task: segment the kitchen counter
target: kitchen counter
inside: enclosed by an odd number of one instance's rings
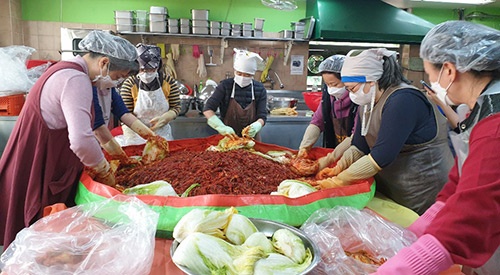
[[[268,115],[266,124],[262,129],[260,133],[261,134],[262,142],[283,146],[292,149],[298,149],[304,133],[311,120],[312,112],[304,110],[298,110],[298,116],[290,116]],[[191,110],[183,116],[177,117],[174,121],[170,122],[172,129],[174,139],[179,139],[205,137],[216,134],[217,132],[207,125],[206,118],[196,110]],[[321,146],[322,142],[322,137],[321,135],[315,146]]]

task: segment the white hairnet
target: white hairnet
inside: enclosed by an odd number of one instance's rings
[[[464,21],[447,21],[436,26],[427,33],[422,42],[420,50],[420,57],[434,64],[441,64],[445,62],[450,62],[456,65],[458,71],[463,72],[471,70],[481,71],[486,70],[495,70],[500,68],[500,31],[485,26]]]
[[[397,52],[388,50],[384,48],[375,48],[361,51],[359,50],[351,50],[345,58],[341,73],[341,81],[345,83],[348,82],[365,82],[378,81],[383,74],[384,70],[383,71],[384,56],[388,57],[397,54]]]
[[[320,63],[319,68],[318,66],[319,73],[328,72],[340,73],[344,62],[345,56],[343,55],[332,55]]]
[[[79,46],[80,49],[102,54],[113,57],[119,59],[131,61],[135,61],[138,57],[135,47],[128,41],[120,37],[111,34],[107,32],[103,31],[94,30],[92,31],[80,41]]]
[[[262,62],[264,60],[256,53],[245,50],[239,49],[234,48],[234,53],[235,51],[233,68],[237,71],[254,75],[257,70],[257,68],[258,62]]]

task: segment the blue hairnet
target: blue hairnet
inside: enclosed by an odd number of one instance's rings
[[[495,70],[500,68],[500,31],[485,26],[464,21],[447,21],[436,26],[427,33],[422,42],[420,50],[420,57],[434,64],[441,64],[445,62],[449,62],[454,63],[458,71],[463,72],[471,70],[481,71],[488,70]]]
[[[79,45],[78,45],[80,49],[102,54],[113,57],[119,59],[131,61],[135,61],[138,57],[135,47],[128,41],[120,37],[111,34],[107,32],[103,31],[94,30],[92,31],[80,41]]]
[[[319,73],[328,72],[340,73],[342,68],[345,57],[344,55],[334,55],[329,57],[320,63],[319,68],[318,66]]]

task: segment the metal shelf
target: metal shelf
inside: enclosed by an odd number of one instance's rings
[[[174,33],[152,32],[138,32],[122,31],[117,34],[124,35],[139,35],[144,36],[142,35],[151,36],[165,36],[185,38],[200,38],[223,39],[238,39],[249,40],[270,41],[282,41],[305,42],[310,42],[305,39],[281,38],[259,37],[232,36],[213,35],[195,34],[186,34]]]

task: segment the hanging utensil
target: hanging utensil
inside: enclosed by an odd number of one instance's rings
[[[209,46],[208,45],[207,52],[208,50],[209,60],[210,62],[205,65],[207,66],[218,66],[214,63],[213,62],[213,49]]]
[[[274,73],[280,84],[280,89],[283,89],[285,87],[280,78],[276,72],[274,72]]]

